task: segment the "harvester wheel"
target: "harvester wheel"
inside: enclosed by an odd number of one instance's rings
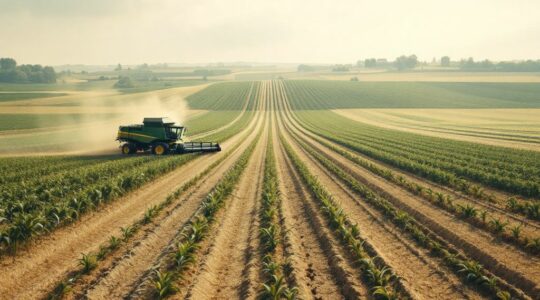
[[[168,149],[168,145],[164,143],[158,143],[160,144],[156,144],[153,148],[153,154],[158,155],[163,155],[167,153]]]
[[[134,145],[130,144],[124,144],[121,149],[123,154],[125,155],[132,154],[136,152],[136,147]]]

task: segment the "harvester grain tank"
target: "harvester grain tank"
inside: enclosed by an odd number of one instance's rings
[[[139,151],[150,151],[155,155],[192,153],[195,152],[212,152],[221,151],[220,144],[213,142],[183,142],[183,136],[187,128],[183,126],[177,126],[171,119],[164,117],[157,118],[144,118],[143,124],[120,126],[118,132],[117,140],[122,143],[121,148],[123,154],[133,154]]]

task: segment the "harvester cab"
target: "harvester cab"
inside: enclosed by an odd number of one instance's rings
[[[139,151],[150,151],[154,154],[161,155],[172,153],[178,154],[198,152],[212,152],[221,151],[220,144],[213,142],[183,142],[183,136],[187,129],[183,126],[176,126],[175,122],[165,117],[160,118],[144,118],[143,124],[120,126],[118,132],[117,140],[122,143],[121,148],[123,154],[133,154]]]

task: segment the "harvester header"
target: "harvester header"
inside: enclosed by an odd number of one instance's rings
[[[144,118],[143,124],[126,125],[120,126],[118,131],[117,140],[122,143],[121,148],[123,154],[133,154],[139,151],[151,151],[153,154],[160,155],[171,153],[182,154],[182,153],[205,152],[212,152],[221,151],[220,144],[213,142],[183,142],[183,136],[186,131],[186,127],[182,126],[177,126],[174,121],[166,117],[159,117],[157,118]]]

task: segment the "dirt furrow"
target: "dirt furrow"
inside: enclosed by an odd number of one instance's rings
[[[141,218],[147,208],[160,202],[171,192],[201,172],[225,152],[202,156],[150,183],[128,195],[109,204],[99,211],[82,216],[80,220],[73,224],[59,229],[43,238],[37,240],[34,245],[12,257],[3,257],[0,263],[0,267],[3,271],[2,281],[0,285],[0,294],[8,298],[37,298],[49,292],[57,282],[64,278],[69,271],[77,267],[77,261],[81,253],[86,253],[97,250],[97,246],[108,240],[109,234],[103,234],[115,229],[130,225],[136,220]],[[225,150],[243,139],[245,134],[249,133],[256,124],[256,117],[244,131],[243,131],[222,144]]]
[[[184,204],[173,211],[153,229],[153,233],[144,240],[137,242],[131,251],[129,256],[124,258],[120,263],[114,265],[113,270],[108,270],[107,274],[92,286],[86,293],[86,297],[92,299],[101,299],[111,296],[114,298],[127,298],[140,282],[140,280],[152,266],[159,262],[159,259],[165,249],[171,245],[180,230],[189,220],[199,206],[201,201],[217,183],[222,176],[234,163],[253,139],[255,138],[257,133],[263,125],[263,118],[260,111],[255,118],[257,125],[250,133],[249,137],[242,139],[242,145],[215,170],[211,172],[210,176],[194,189],[194,192],[187,197]]]
[[[258,199],[261,192],[263,174],[264,158],[267,136],[267,132],[265,131],[241,179],[239,184],[228,203],[226,210],[220,219],[217,233],[200,269],[187,293],[187,298],[194,299],[255,299],[262,282],[258,276],[261,263],[257,258],[259,245],[258,240],[258,214],[260,206]]]
[[[339,167],[350,173],[360,181],[369,186],[384,196],[398,207],[406,211],[457,248],[463,250],[472,258],[482,263],[485,267],[496,275],[519,287],[531,295],[537,295],[540,291],[540,259],[527,254],[510,245],[498,241],[491,235],[474,227],[418,197],[354,164],[337,154],[320,146],[315,149],[326,155],[337,163]],[[313,145],[318,145],[312,139]]]
[[[417,299],[454,299],[458,298],[465,299],[471,299],[482,298],[477,293],[466,288],[455,275],[444,270],[436,260],[432,259],[427,251],[415,247],[414,243],[401,236],[398,229],[390,223],[384,221],[384,216],[377,211],[371,208],[328,173],[302,150],[297,152],[310,169],[334,196],[336,200],[347,213],[352,220],[358,224],[364,239],[371,244],[377,253],[393,268],[396,273],[404,279],[403,283],[407,290]],[[301,149],[290,136],[286,136],[287,140],[298,149]]]
[[[296,274],[294,274],[301,298],[306,299],[337,299],[341,298],[350,299],[368,297],[368,289],[359,279],[358,271],[344,259],[345,255],[338,246],[339,242],[332,235],[312,198],[302,184],[298,176],[284,152],[284,148],[280,147],[276,151],[276,159],[282,199],[283,225],[287,234],[286,249]],[[275,140],[274,145],[278,145],[279,141]]]

